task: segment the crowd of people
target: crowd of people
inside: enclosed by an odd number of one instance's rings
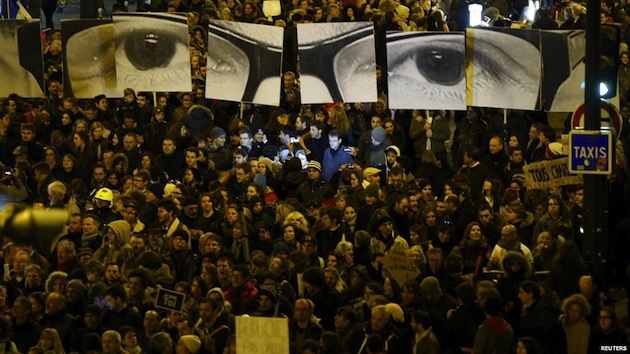
[[[285,26],[289,40],[285,48],[280,107],[267,107],[206,99],[204,89],[207,49],[205,25],[212,18],[269,24],[257,2],[229,0],[218,5],[211,2],[174,0],[153,5],[156,10],[191,13],[190,49],[193,83],[191,92],[153,93],[125,89],[121,101],[100,95],[89,101],[63,96],[61,31],[51,31],[54,50],[46,53],[46,99],[26,99],[13,95],[0,100],[0,207],[9,214],[25,207],[67,210],[69,217],[61,234],[25,238],[3,233],[3,268],[0,292],[0,351],[16,353],[236,353],[235,315],[287,318],[291,353],[596,353],[603,345],[628,349],[627,335],[606,292],[612,282],[630,288],[625,269],[630,260],[624,253],[628,228],[628,177],[624,149],[630,139],[626,124],[619,138],[615,173],[610,178],[611,271],[612,277],[593,273],[593,259],[584,259],[583,231],[584,190],[581,184],[541,189],[525,185],[524,165],[566,155],[544,113],[511,110],[505,119],[500,111],[471,107],[463,112],[389,110],[387,103],[385,69],[377,67],[379,98],[375,103],[309,105],[300,103],[299,71],[291,35],[299,22],[373,20],[383,29],[413,29],[427,22],[447,30],[442,14],[455,18],[457,2],[364,3],[302,0],[282,4],[283,16],[271,24]],[[383,264],[394,247],[416,265],[420,275],[400,284]],[[157,291],[162,287],[185,295],[181,309],[156,306]],[[626,123],[630,108],[621,111]],[[141,11],[150,5],[137,3]]]

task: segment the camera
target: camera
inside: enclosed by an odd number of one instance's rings
[[[290,140],[291,143],[299,143],[299,138],[297,137],[291,137]]]
[[[347,164],[347,168],[350,169],[354,169],[355,167],[355,165],[353,164]]]
[[[4,175],[7,176],[12,176],[13,173],[11,169],[7,169],[4,171]]]

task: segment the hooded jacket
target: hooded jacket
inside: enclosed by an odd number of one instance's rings
[[[122,264],[127,255],[132,254],[133,250],[131,246],[128,244],[131,236],[131,226],[125,220],[117,220],[107,224],[107,228],[111,229],[114,233],[116,237],[116,242],[112,244],[107,243],[105,246],[101,245],[99,249],[96,250],[93,256],[96,259],[100,261],[104,264],[111,262],[115,262],[122,266]]]
[[[190,131],[192,135],[202,135],[206,128],[210,127],[210,123],[214,120],[214,117],[211,110],[204,106],[196,104],[190,107],[187,115],[183,119],[183,123]]]

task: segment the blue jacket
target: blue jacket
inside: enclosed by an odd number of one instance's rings
[[[338,149],[337,153],[333,155],[330,148],[327,148],[324,153],[323,161],[322,166],[322,177],[329,183],[334,173],[338,171],[342,165],[350,163],[352,161],[352,157],[349,152],[345,151],[346,147],[341,145]]]

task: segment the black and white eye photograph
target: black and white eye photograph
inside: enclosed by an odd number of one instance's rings
[[[336,23],[298,24],[298,49],[300,64],[301,93],[302,103],[365,102],[375,102],[377,98],[374,34],[373,24],[369,22],[357,22],[355,23]]]
[[[82,99],[90,99],[103,93],[108,97],[120,97],[122,93],[117,87],[115,53],[114,29],[112,20],[65,20],[61,22],[64,51],[64,92],[66,96]]]
[[[545,111],[571,112],[584,102],[584,91],[581,86],[585,79],[585,65],[584,61],[586,50],[586,42],[585,38],[586,30],[572,30],[568,31],[541,31],[543,74],[542,94]]]
[[[209,26],[206,89],[206,98],[278,106],[280,101],[280,91],[282,72],[282,51],[284,36],[284,31],[281,27],[226,21],[211,21]]]
[[[540,103],[541,67],[540,40],[540,30],[512,29],[491,29],[469,28],[466,31],[466,65],[467,87],[467,103],[472,106],[532,110],[539,109]]]
[[[0,50],[0,97],[5,97],[13,93],[23,97],[44,97],[44,75],[40,23],[39,19],[35,20],[0,20],[0,42],[2,50]]]
[[[191,76],[187,18],[185,14],[149,13],[126,13],[114,15],[113,20],[116,48],[116,75],[119,92],[129,87],[142,91],[191,91]]]
[[[465,63],[465,38],[463,32],[393,32],[387,34],[387,54],[389,106],[394,109],[423,109],[466,110],[466,79],[464,67]]]

